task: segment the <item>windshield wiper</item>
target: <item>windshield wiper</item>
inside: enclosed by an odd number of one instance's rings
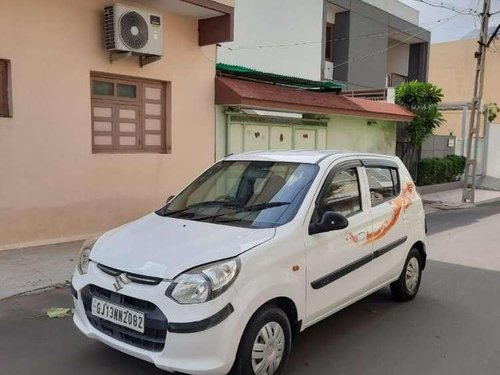
[[[235,211],[226,213],[207,216],[194,219],[200,221],[206,220],[213,219],[224,216],[231,215],[243,212],[251,212],[263,210],[276,207],[287,205],[291,204],[291,202],[269,202],[265,203],[257,204],[245,207],[244,207]],[[240,219],[231,219],[234,220],[242,220]]]
[[[163,213],[164,214],[160,216],[170,216],[175,214],[182,213],[191,209],[200,207],[211,206],[218,206],[218,205],[227,207],[232,206],[236,206],[237,204],[236,202],[220,200],[221,201],[207,201],[194,204],[181,209]]]

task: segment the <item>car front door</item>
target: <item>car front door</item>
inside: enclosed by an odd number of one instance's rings
[[[306,236],[307,282],[307,317],[306,326],[313,324],[341,307],[367,290],[371,278],[370,263],[372,259],[372,245],[366,242],[367,235],[372,229],[371,216],[368,203],[368,192],[366,188],[366,175],[360,161],[354,160],[335,165],[328,174],[319,193],[311,214],[311,223],[318,222],[325,212],[331,211],[343,214],[349,221],[347,228],[323,233],[310,234]]]

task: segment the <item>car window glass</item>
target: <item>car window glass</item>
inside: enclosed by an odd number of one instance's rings
[[[337,212],[347,216],[351,215],[357,212],[361,211],[361,201],[359,184],[359,180],[356,168],[350,168],[336,173],[331,180],[327,180],[324,192],[322,195],[318,209],[318,220],[327,211]]]
[[[232,168],[225,169],[214,175],[212,179],[204,179],[191,194],[187,199],[187,206],[205,200],[213,200],[224,199],[235,194],[239,184],[241,176],[248,166],[248,163],[243,163],[239,164],[235,164]]]
[[[372,206],[375,206],[392,199],[398,196],[400,192],[400,182],[397,169],[386,167],[367,167],[366,171],[368,179]]]
[[[189,220],[201,221],[238,226],[261,228],[278,226],[288,222],[295,216],[319,169],[317,165],[301,163],[278,162],[268,161],[223,161],[215,165],[204,173],[164,207],[157,211],[157,215],[174,217]]]

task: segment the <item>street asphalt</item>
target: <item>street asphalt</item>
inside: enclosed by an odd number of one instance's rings
[[[450,262],[429,261],[418,297],[409,303],[395,303],[387,287],[308,329],[299,336],[294,344],[286,375],[312,374],[319,375],[348,374],[379,375],[462,374],[487,375],[500,374],[500,271],[460,265],[451,258]],[[81,375],[165,374],[152,365],[113,350],[98,342],[86,338],[78,332],[70,318],[48,319],[42,310],[52,307],[71,307],[70,293],[66,287],[38,294],[0,300],[0,375],[47,375],[62,374]],[[429,258],[434,259],[432,247],[443,248],[453,253],[458,236],[473,237],[489,236],[496,239],[469,251],[484,251],[487,256],[500,252],[500,229],[493,233],[488,225],[500,226],[500,203],[492,203],[465,210],[441,211],[428,215],[429,237]],[[462,264],[469,258],[460,258]],[[486,228],[483,234],[481,224]]]
[[[496,200],[489,203],[485,203],[468,209],[460,209],[442,210],[434,212],[431,214],[427,215],[428,232],[428,236],[452,229],[465,228],[484,219],[500,214],[500,200]],[[500,221],[499,224],[499,231],[500,229]]]

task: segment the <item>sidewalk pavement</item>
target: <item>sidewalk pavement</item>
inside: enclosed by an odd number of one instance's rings
[[[500,191],[485,190],[481,189],[476,189],[475,194],[475,204],[462,202],[462,189],[455,189],[439,192],[420,195],[426,205],[426,213],[432,212],[436,209],[446,210],[453,209],[460,209],[472,207],[489,202],[500,199]]]
[[[75,268],[79,253],[80,248],[83,242],[78,240],[77,242],[49,245],[19,249],[0,251],[0,299],[15,295],[46,289],[63,285],[71,280],[71,276]]]

